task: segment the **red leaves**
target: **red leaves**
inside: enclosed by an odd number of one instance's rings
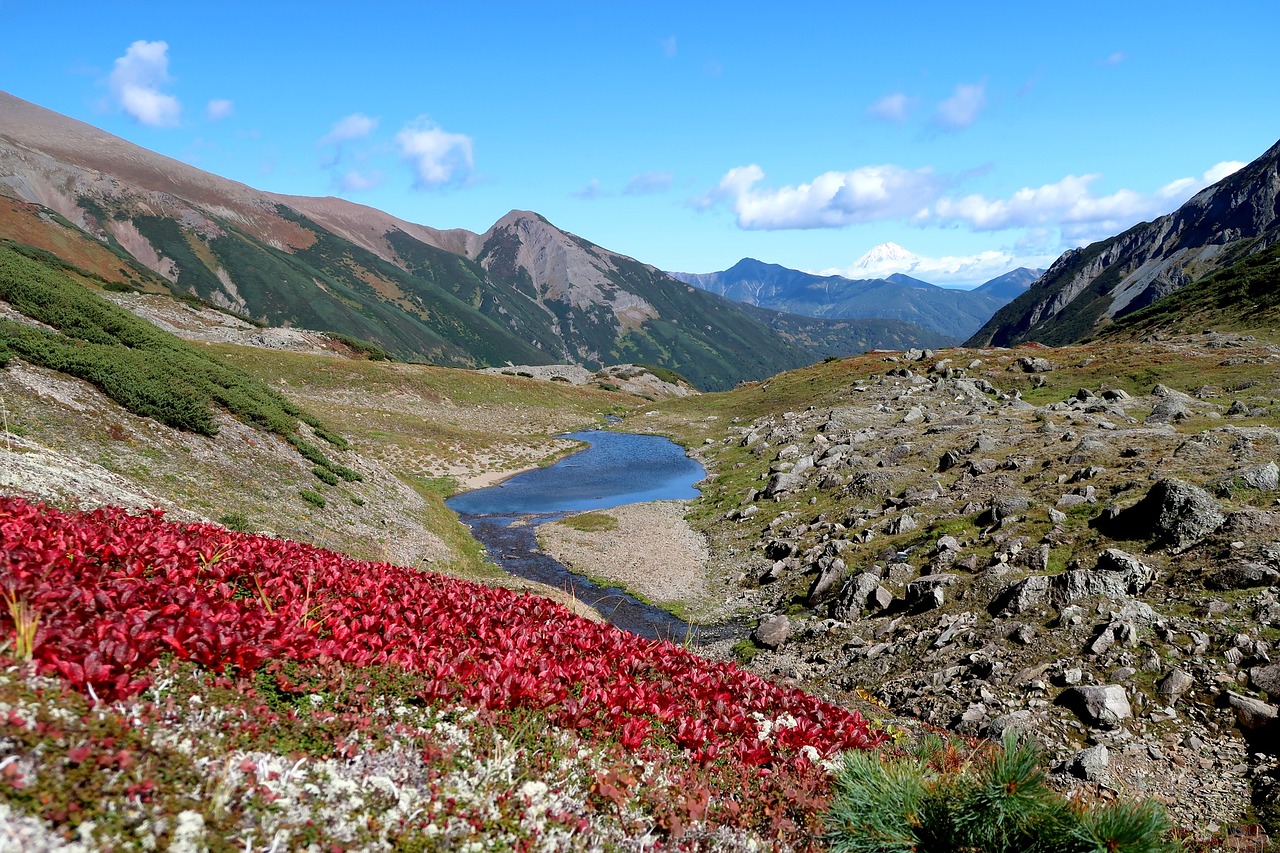
[[[380,563],[365,563],[299,543],[234,533],[215,526],[169,524],[156,512],[135,516],[114,508],[74,516],[16,498],[0,498],[0,582],[39,611],[42,622],[33,657],[41,668],[110,701],[146,688],[138,674],[166,654],[188,659],[212,671],[250,673],[272,659],[333,660],[359,666],[393,664],[431,676],[422,698],[429,701],[456,700],[487,710],[543,709],[557,725],[617,738],[628,751],[669,738],[702,763],[727,758],[745,769],[806,760],[802,755],[876,746],[883,740],[859,716],[741,671],[731,664],[700,659],[674,644],[644,641],[609,626],[583,620],[550,601]]]

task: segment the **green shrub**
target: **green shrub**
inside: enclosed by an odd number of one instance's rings
[[[750,664],[754,659],[763,649],[752,638],[748,637],[742,639],[735,643],[731,650],[734,656],[741,664],[746,665]]]
[[[338,484],[339,480],[338,476],[329,470],[320,466],[318,466],[312,469],[312,473],[319,479],[329,485],[334,486]]]
[[[343,480],[350,482],[358,482],[363,481],[363,477],[359,472],[342,465],[334,463],[327,466],[329,471]]]
[[[303,500],[317,508],[323,508],[327,505],[325,498],[317,492],[307,489],[300,489],[298,493]]]
[[[57,333],[8,320],[0,320],[0,366],[15,354],[35,364],[87,381],[129,411],[179,429],[212,436],[218,432],[211,405],[217,404],[245,422],[288,438],[297,430],[299,418],[336,446],[345,447],[345,441],[326,432],[315,418],[304,413],[264,383],[195,346],[165,332],[106,301],[65,273],[84,274],[66,263],[21,246],[0,243],[0,297],[23,314],[56,329]]]
[[[672,369],[650,364],[637,364],[634,366],[646,370],[662,381],[672,384],[679,385],[691,385],[691,383],[680,373]]]
[[[910,851],[955,851],[1071,853],[1171,853],[1181,846],[1168,838],[1172,827],[1162,808],[1152,800],[1079,810],[1047,786],[1040,749],[1012,732],[1005,735],[1002,748],[992,748],[964,761],[938,737],[930,737],[904,756],[888,757],[868,752],[848,753],[836,774],[832,804],[824,819],[830,848],[837,853],[906,853]]]
[[[390,355],[380,346],[372,342],[341,333],[329,331],[324,334],[343,344],[356,353],[361,354],[374,361],[392,360]]]
[[[246,515],[238,511],[233,511],[224,514],[218,517],[217,522],[230,530],[244,533],[253,532],[252,527]]]

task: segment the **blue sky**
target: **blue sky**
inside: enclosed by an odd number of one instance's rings
[[[1198,189],[1259,155],[1280,138],[1280,16],[1270,2],[903,3],[608,2],[293,3],[0,0],[7,36],[0,45],[0,89],[194,165],[265,190],[303,195],[338,195],[433,227],[483,231],[511,208],[533,209],[566,230],[664,269],[703,272],[726,268],[745,256],[811,271],[844,272],[876,244],[896,242],[918,257],[902,270],[937,283],[974,284],[1017,265],[1045,265],[1060,253],[1175,208]]]

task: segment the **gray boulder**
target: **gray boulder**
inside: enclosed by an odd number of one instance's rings
[[[1132,710],[1123,686],[1114,685],[1093,685],[1072,687],[1065,690],[1060,695],[1058,701],[1073,711],[1087,725],[1105,728],[1118,728],[1123,721],[1132,717]]]
[[[1105,744],[1099,744],[1076,753],[1069,762],[1069,771],[1078,778],[1088,781],[1097,781],[1107,775],[1109,768],[1109,752]]]
[[[1280,699],[1280,664],[1271,664],[1267,666],[1257,667],[1250,670],[1250,682],[1251,686],[1266,693],[1273,699]]]
[[[1207,576],[1204,582],[1206,587],[1210,589],[1224,590],[1276,585],[1280,583],[1280,571],[1260,563],[1248,562],[1238,562],[1227,566]]]
[[[908,607],[920,610],[935,609],[942,606],[945,601],[944,589],[956,581],[959,576],[952,574],[934,574],[922,576],[908,583],[905,597]]]
[[[1271,726],[1276,723],[1280,710],[1276,706],[1263,701],[1228,691],[1227,696],[1228,705],[1235,711],[1239,728],[1246,732],[1255,732]]]
[[[770,649],[775,649],[779,647],[789,639],[791,634],[791,624],[789,618],[785,615],[779,615],[763,619],[753,634],[756,643]]]
[[[1187,419],[1192,414],[1189,408],[1182,400],[1175,398],[1164,398],[1157,401],[1151,414],[1144,420],[1144,424],[1166,424],[1173,423]]]
[[[995,600],[992,605],[992,612],[1002,614],[1017,614],[1046,605],[1052,580],[1047,576],[1035,575],[1016,582],[1005,589]]]
[[[1265,491],[1275,491],[1280,485],[1280,467],[1272,461],[1244,469],[1237,475],[1243,487]]]
[[[845,574],[846,565],[843,559],[836,557],[824,557],[819,560],[820,572],[810,589],[807,598],[807,606],[812,607],[831,597]]]
[[[1190,547],[1222,527],[1226,520],[1216,500],[1204,489],[1173,478],[1165,478],[1154,484],[1143,499],[1127,510],[1105,514],[1096,523],[1116,538],[1137,539],[1150,538],[1157,544],[1180,551]]]
[[[874,610],[883,609],[880,603],[880,599],[876,594],[878,590],[883,590],[889,602],[893,598],[881,585],[881,576],[868,572],[862,572],[851,577],[844,583],[831,607],[832,614],[836,619],[847,620],[859,618],[866,609]]]
[[[1100,554],[1093,569],[1071,570],[1050,578],[1049,599],[1054,606],[1060,608],[1075,601],[1098,596],[1119,601],[1129,595],[1141,593],[1151,586],[1157,576],[1156,571],[1128,553],[1118,549],[1107,549]]]
[[[1051,362],[1043,358],[1023,356],[1014,361],[1013,365],[1025,373],[1043,373],[1052,371],[1054,368]]]
[[[1176,701],[1194,687],[1195,679],[1182,669],[1174,668],[1158,685],[1159,692],[1171,701]]]

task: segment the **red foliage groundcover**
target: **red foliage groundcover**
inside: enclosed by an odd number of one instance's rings
[[[810,746],[820,755],[878,745],[884,739],[859,716],[794,689],[783,688],[726,663],[704,660],[671,643],[641,639],[608,625],[593,623],[546,599],[380,563],[363,562],[300,543],[228,531],[215,525],[183,525],[165,522],[159,510],[136,516],[115,508],[74,515],[12,497],[0,499],[0,588],[10,600],[24,601],[41,616],[33,654],[40,668],[104,699],[125,698],[146,688],[145,669],[167,652],[217,672],[250,673],[270,659],[336,660],[355,665],[395,665],[430,676],[426,700],[446,700],[494,710],[525,707],[543,710],[559,725],[619,739],[629,749],[668,738],[701,760],[723,758],[751,767],[799,758]]]

